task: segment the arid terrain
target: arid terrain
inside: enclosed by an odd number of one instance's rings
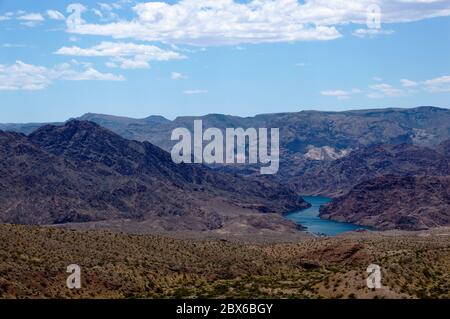
[[[252,243],[211,240],[175,239],[163,236],[122,234],[107,232],[85,232],[33,226],[0,225],[0,298],[11,298],[186,298],[390,298],[450,298],[450,228],[442,228],[418,232],[355,232],[331,238],[313,238],[281,243]],[[70,291],[66,286],[66,266],[77,263],[82,269],[82,289]],[[383,288],[372,291],[366,287],[367,267],[371,264],[378,264],[381,268]]]
[[[219,127],[280,126],[282,138],[280,174],[274,177],[257,176],[253,165],[211,167],[203,165],[175,164],[166,151],[170,145],[163,143],[173,126],[188,126],[194,118],[188,117],[169,121],[159,117],[138,120],[93,114],[58,125],[1,125],[4,129],[22,132],[0,131],[0,298],[450,298],[449,158],[449,110],[425,107],[407,110],[359,111],[337,113],[315,112],[263,115],[248,119],[215,114],[203,117],[206,127],[213,125]],[[284,213],[297,211],[312,205],[301,198],[308,194],[331,196],[332,203],[322,207],[321,217],[355,224],[372,226],[379,231],[360,230],[331,237],[317,236],[305,231],[304,225],[283,217]],[[70,291],[66,286],[66,266],[78,264],[82,270],[82,289]],[[367,267],[372,264],[381,266],[382,288],[372,290],[367,287]]]

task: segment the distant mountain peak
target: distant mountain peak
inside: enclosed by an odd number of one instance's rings
[[[79,138],[83,133],[87,133],[91,135],[95,134],[99,134],[113,136],[117,138],[121,138],[120,136],[104,128],[98,124],[94,122],[75,119],[71,119],[62,125],[51,125],[53,124],[46,125],[38,129],[30,135],[30,139],[36,139],[39,135],[51,136],[60,140],[62,139],[67,140],[75,138]]]
[[[147,117],[143,118],[134,118],[122,116],[111,115],[96,113],[91,113],[89,112],[77,118],[77,120],[84,120],[91,121],[95,122],[99,124],[104,124],[104,122],[111,121],[116,122],[120,122],[124,124],[136,124],[141,122],[144,124],[153,123],[151,124],[158,123],[165,123],[171,121],[160,115],[151,115]]]
[[[64,127],[64,126],[68,127],[72,127],[86,129],[102,129],[101,126],[96,123],[91,121],[75,119],[72,119],[68,121],[62,126],[59,127]]]

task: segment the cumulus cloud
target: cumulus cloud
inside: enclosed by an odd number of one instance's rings
[[[65,16],[63,14],[56,10],[47,10],[46,12],[48,17],[53,20],[64,20],[65,18]]]
[[[122,68],[128,69],[150,68],[150,61],[164,61],[184,59],[186,57],[174,51],[162,49],[156,46],[140,44],[119,42],[118,43],[110,42],[103,42],[98,45],[88,48],[81,48],[77,46],[67,47],[63,47],[56,51],[55,54],[62,55],[92,57],[108,57],[112,60],[107,64],[111,67],[118,65]]]
[[[21,61],[17,61],[11,65],[0,65],[0,91],[11,90],[41,90],[47,87],[57,80],[76,81],[88,81],[92,80],[101,81],[121,81],[125,79],[121,76],[114,75],[110,73],[102,73],[88,65],[77,66],[76,63],[66,63],[57,65],[52,68],[48,68],[43,66],[39,66],[25,63]]]
[[[334,26],[316,25],[303,20],[299,3],[294,0],[265,1],[255,0],[247,4],[234,2],[233,0],[184,0],[177,3],[169,4],[162,2],[156,2],[140,3],[133,7],[136,17],[131,20],[105,24],[77,23],[67,22],[68,32],[83,34],[111,36],[115,38],[132,38],[140,40],[197,45],[236,45],[242,43],[282,42],[304,40],[330,40],[341,36]]]
[[[86,23],[81,18],[83,7],[78,11],[73,10],[75,19],[67,19],[67,32],[83,34],[109,36],[120,39],[127,38],[149,41],[159,41],[168,43],[206,46],[219,45],[238,45],[244,43],[256,43],[287,42],[313,40],[332,40],[342,36],[335,26],[353,24],[367,25],[367,8],[373,4],[380,5],[382,12],[382,23],[394,23],[415,21],[430,18],[450,15],[450,3],[446,1],[418,0],[335,0],[331,1],[315,0],[306,0],[302,2],[295,0],[252,0],[244,3],[233,0],[181,0],[175,3],[157,2],[139,3],[132,8],[135,14],[132,19],[111,23]],[[359,29],[354,33],[359,36],[373,36],[377,33],[391,31],[373,31],[365,29]]]

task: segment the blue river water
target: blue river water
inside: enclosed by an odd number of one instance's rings
[[[335,236],[342,233],[356,230],[357,229],[368,228],[363,226],[342,222],[338,222],[319,218],[319,210],[321,206],[328,203],[332,200],[331,198],[316,196],[304,196],[303,199],[312,205],[310,208],[299,211],[286,214],[285,217],[295,222],[296,223],[306,227],[308,232],[316,234],[331,236]]]

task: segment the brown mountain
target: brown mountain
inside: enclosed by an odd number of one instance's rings
[[[147,142],[129,141],[93,123],[73,120],[62,126],[46,125],[29,136],[15,133],[0,132],[0,173],[2,177],[0,181],[0,222],[31,224],[46,224],[100,222],[108,229],[108,223],[120,221],[125,231],[128,226],[148,230],[203,230],[226,229],[237,224],[250,228],[279,229],[291,230],[295,226],[284,219],[278,214],[308,205],[289,190],[267,179],[258,181],[215,172],[202,166],[174,164],[168,153]]]
[[[347,156],[337,160],[325,162],[317,161],[310,163],[307,169],[305,169],[302,175],[292,182],[294,186],[300,193],[307,194],[325,194],[335,196],[344,194],[357,184],[378,177],[385,175],[410,176],[418,176],[422,175],[433,176],[443,176],[450,175],[450,165],[447,156],[435,150],[425,147],[410,144],[388,145],[383,144],[363,148],[352,152]]]
[[[383,176],[362,183],[353,188],[349,193],[336,199],[331,203],[323,207],[320,214],[322,218],[349,222],[376,227],[382,230],[392,229],[417,230],[450,225],[450,176],[443,177],[417,176],[402,177],[396,176]]]
[[[264,114],[251,117],[241,117],[218,114],[213,114],[195,117],[179,117],[171,121],[159,116],[137,119],[107,115],[89,113],[82,116],[80,120],[93,121],[128,139],[143,141],[147,141],[168,151],[174,143],[169,139],[173,128],[182,127],[192,129],[194,119],[203,119],[204,128],[215,127],[223,130],[230,127],[251,127],[280,128],[281,157],[279,176],[281,180],[295,182],[313,164],[342,157],[351,151],[378,144],[396,144],[405,143],[424,146],[433,148],[443,141],[450,138],[450,110],[442,108],[425,106],[416,108],[404,109],[393,108],[372,110],[360,110],[341,112],[330,112],[306,111],[291,113]],[[0,129],[18,131],[28,134],[41,124],[0,124]],[[225,168],[241,174],[251,174],[258,171],[258,167],[253,167],[239,165]]]

